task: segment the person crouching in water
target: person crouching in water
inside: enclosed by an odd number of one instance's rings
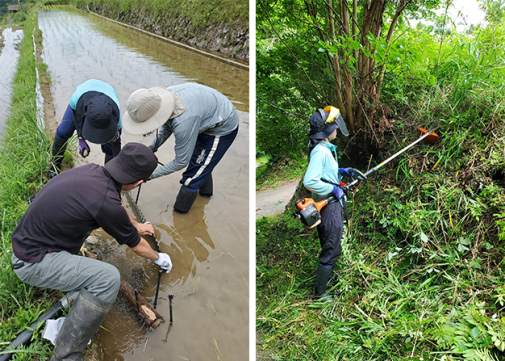
[[[319,109],[309,117],[309,163],[307,171],[304,177],[304,185],[312,194],[313,201],[319,201],[333,194],[337,199],[321,209],[321,223],[316,227],[322,250],[319,256],[319,263],[315,277],[315,298],[327,302],[333,301],[333,297],[326,292],[327,286],[332,274],[333,267],[341,253],[341,241],[343,230],[343,203],[345,195],[340,185],[340,181],[343,176],[353,176],[352,168],[339,168],[336,152],[336,146],[330,143],[336,136],[338,128],[345,137],[349,135],[344,121],[338,109],[329,105],[323,109]]]

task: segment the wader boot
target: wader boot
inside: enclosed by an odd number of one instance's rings
[[[105,302],[92,295],[89,291],[82,289],[79,293],[78,297],[71,308],[60,330],[56,339],[54,352],[50,361],[70,360],[75,361],[83,361],[82,355],[89,341],[95,334],[111,307],[112,303]]]
[[[210,174],[210,175],[203,185],[201,186],[199,190],[199,194],[204,197],[208,197],[210,198],[213,194],[213,183],[212,174]]]
[[[181,186],[180,190],[177,196],[176,201],[174,205],[174,210],[182,214],[189,212],[198,194],[197,190],[192,191],[188,188],[184,186]]]
[[[64,157],[65,152],[66,148],[66,141],[55,137],[53,142],[52,151],[52,161],[53,165],[52,169],[49,170],[50,177],[52,178],[61,172],[61,164]]]
[[[113,159],[113,156],[109,154],[106,153],[105,156],[104,161],[104,165],[108,163],[109,161]]]
[[[332,275],[332,267],[330,266],[326,267],[320,264],[319,265],[316,272],[315,279],[315,298],[324,302],[333,302],[333,297],[326,292],[327,285]]]

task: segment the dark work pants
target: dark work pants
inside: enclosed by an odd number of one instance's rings
[[[199,134],[197,140],[190,162],[182,177],[180,183],[191,191],[197,191],[205,182],[213,170],[222,158],[233,142],[238,132],[238,127],[229,134],[221,137],[204,134]]]
[[[72,109],[69,104],[63,116],[62,120],[57,129],[55,137],[62,140],[66,142],[73,134],[76,129],[73,119],[73,113]],[[110,142],[101,145],[102,152],[111,159],[118,155],[121,149],[121,139],[120,137],[114,142]],[[121,128],[119,131],[121,135]]]
[[[341,241],[343,230],[343,212],[341,203],[339,201],[328,204],[321,211],[321,222],[317,227],[318,234],[322,250],[321,251],[319,258],[320,263],[324,265],[333,265],[341,255]]]

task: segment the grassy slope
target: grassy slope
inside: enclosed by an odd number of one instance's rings
[[[107,6],[112,12],[112,17],[117,16],[121,13],[126,13],[134,11],[141,11],[151,12],[153,19],[160,17],[183,18],[189,20],[192,24],[200,26],[213,25],[224,23],[229,26],[236,25],[248,26],[248,19],[249,13],[248,6],[249,2],[246,0],[233,1],[235,0],[211,0],[207,1],[201,0],[129,0],[98,0],[94,4],[98,6]],[[75,4],[79,7],[84,8],[88,2],[81,0],[70,0],[70,2]]]
[[[32,35],[36,20],[36,10],[32,10],[25,23],[23,40],[21,44],[18,68],[13,84],[11,111],[2,141],[3,149],[0,155],[0,190],[1,228],[0,261],[0,295],[1,315],[0,342],[10,342],[21,332],[38,318],[59,297],[59,293],[29,286],[18,279],[12,270],[10,259],[12,252],[10,237],[17,223],[28,207],[25,198],[39,190],[47,180],[45,175],[49,157],[51,143],[44,132],[38,129],[36,124],[35,64]],[[47,341],[42,339],[37,331],[34,341],[27,349],[21,350],[14,356],[14,360],[46,360],[52,352],[52,345]]]
[[[311,301],[319,244],[316,233],[306,230],[289,215],[259,220],[257,226],[257,327],[265,339],[257,340],[261,348],[274,351],[278,359],[331,360],[461,360],[505,360],[505,226],[505,144],[503,72],[498,61],[503,54],[498,45],[503,36],[503,29],[490,30],[475,40],[457,38],[449,39],[443,58],[448,61],[438,71],[438,78],[432,75],[433,67],[426,67],[424,88],[415,88],[416,82],[396,84],[395,94],[417,93],[424,95],[409,100],[411,121],[403,119],[395,124],[395,136],[383,151],[389,155],[414,140],[415,124],[422,121],[439,128],[440,142],[434,146],[420,145],[388,166],[353,193],[349,206],[352,216],[350,235],[344,239],[342,256],[336,265],[336,274],[330,286],[336,297],[336,303],[323,305]],[[427,44],[418,41],[425,57],[429,52]],[[424,66],[415,64],[416,72]]]

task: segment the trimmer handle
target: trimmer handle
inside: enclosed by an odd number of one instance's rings
[[[351,172],[352,172],[358,175],[358,179],[354,179],[354,175],[352,178],[351,176],[351,183],[347,184],[340,182],[340,185],[346,194],[349,190],[361,181],[363,181],[367,179],[366,174],[363,174],[360,170],[355,168],[351,168]]]
[[[357,177],[359,181],[362,181],[367,179],[367,176],[364,174],[359,170],[355,168],[351,168],[351,170],[352,172],[357,174],[358,175]],[[354,182],[354,177],[351,177],[351,182]]]

